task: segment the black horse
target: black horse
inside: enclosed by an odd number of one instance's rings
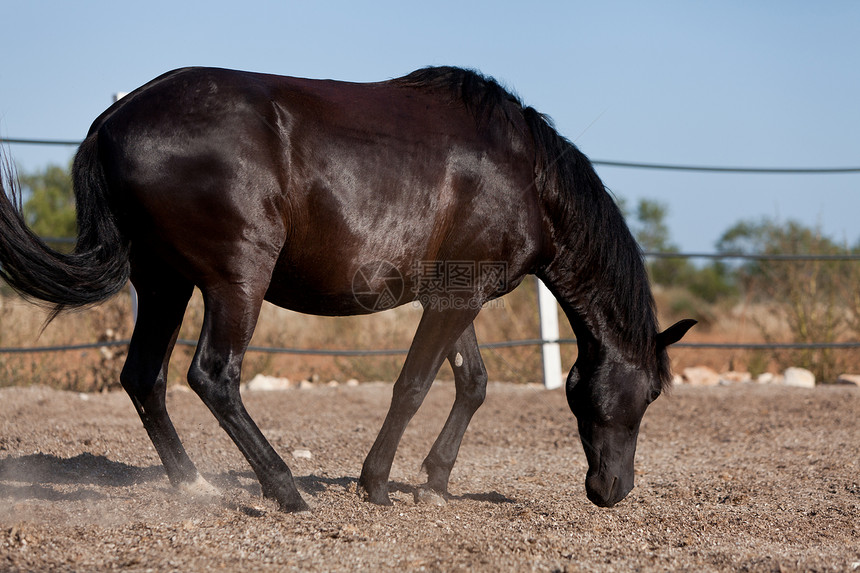
[[[169,72],[128,95],[97,118],[76,155],[73,170],[79,236],[72,254],[54,253],[24,225],[15,184],[0,197],[0,275],[25,297],[52,303],[55,312],[106,300],[131,280],[139,295],[139,314],[120,381],[133,402],[173,484],[185,487],[207,487],[184,450],[165,408],[166,369],[187,303],[195,285],[203,294],[206,315],[187,380],[247,458],[267,495],[287,511],[306,509],[290,471],[246,412],[239,394],[240,368],[263,301],[317,315],[357,315],[419,299],[424,312],[394,390],[391,406],[360,473],[359,487],[371,502],[389,505],[388,478],[398,442],[446,357],[454,369],[456,396],[449,418],[424,462],[427,492],[443,495],[468,422],[484,399],[487,378],[472,324],[483,304],[514,289],[530,273],[546,282],[568,317],[578,341],[578,356],[565,386],[589,466],[585,482],[588,498],[600,506],[613,506],[632,489],[634,454],[640,421],[648,405],[671,381],[666,347],[679,340],[695,321],[684,321],[658,333],[653,300],[640,251],[621,214],[584,155],[554,130],[547,118],[522,103],[489,78],[457,68],[427,68],[387,82],[361,84],[311,80],[216,69],[192,68]]]

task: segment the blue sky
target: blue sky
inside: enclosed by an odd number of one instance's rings
[[[0,134],[6,137],[80,139],[116,91],[129,91],[169,69],[189,65],[208,65],[310,77],[373,81],[399,76],[424,65],[451,64],[475,68],[493,76],[554,120],[558,129],[593,159],[682,164],[764,167],[860,167],[860,2],[611,2],[449,2],[282,2],[251,0],[193,2],[3,1],[0,70]],[[855,244],[860,238],[860,175],[747,175],[669,172],[598,167],[606,186],[632,204],[643,197],[667,203],[672,239],[685,251],[710,251],[721,234],[737,220],[769,217],[818,225],[833,238]],[[68,161],[74,149],[13,145],[10,151],[23,171]]]

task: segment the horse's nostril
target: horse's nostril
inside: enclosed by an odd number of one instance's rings
[[[614,496],[618,482],[617,476],[613,476],[612,483],[610,487],[608,492],[607,499],[613,504],[615,503]]]

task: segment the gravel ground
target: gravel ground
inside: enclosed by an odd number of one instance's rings
[[[442,507],[413,503],[418,468],[446,417],[454,386],[439,382],[406,432],[391,475],[394,507],[378,507],[358,500],[355,481],[390,400],[390,385],[374,384],[247,393],[245,400],[250,413],[291,466],[313,511],[296,515],[283,514],[260,496],[260,489],[247,464],[198,399],[186,389],[172,389],[167,400],[177,428],[202,474],[222,491],[221,497],[194,500],[171,488],[129,400],[121,393],[83,395],[37,387],[0,389],[0,571],[75,570],[182,571],[205,570],[405,570],[568,571],[657,570],[860,571],[860,389],[853,387],[786,388],[748,385],[708,388],[680,387],[651,406],[643,422],[637,457],[637,486],[623,502],[608,511],[589,504],[584,493],[585,460],[562,392],[509,384],[490,384],[487,400],[467,433],[451,483],[451,499]]]

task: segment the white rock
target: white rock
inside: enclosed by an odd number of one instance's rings
[[[263,375],[264,374],[258,374],[244,386],[248,391],[265,391],[284,390],[289,389],[291,384],[289,379]]]
[[[795,367],[790,367],[785,370],[784,375],[784,385],[789,386],[811,388],[815,388],[815,375],[807,369]]]
[[[312,459],[312,454],[310,450],[304,449],[297,449],[292,451],[292,455],[294,459]]]
[[[756,378],[756,382],[760,384],[772,384],[776,382],[777,376],[772,373],[768,372],[764,372]]]
[[[843,374],[838,377],[837,383],[841,384],[859,386],[860,386],[860,375],[856,374]]]
[[[748,372],[731,371],[720,374],[720,385],[729,385],[737,383],[746,383],[752,380],[751,374]]]
[[[359,385],[359,381],[354,378],[352,378],[347,380],[345,384],[349,387],[354,387]]]
[[[686,383],[695,386],[714,386],[719,384],[720,378],[719,374],[712,368],[705,366],[696,366],[683,369],[683,378]]]

